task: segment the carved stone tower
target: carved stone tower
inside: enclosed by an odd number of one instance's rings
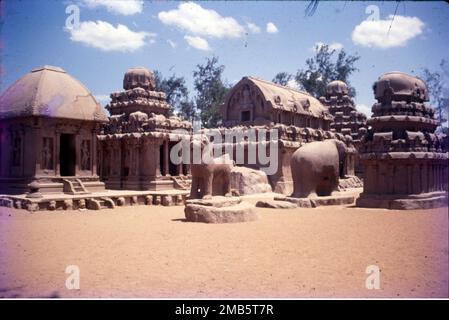
[[[111,114],[108,124],[104,126],[102,134],[98,136],[99,142],[99,152],[100,174],[107,187],[111,189],[146,190],[157,190],[172,189],[176,187],[188,189],[186,180],[189,174],[189,167],[185,164],[174,164],[170,159],[170,151],[179,141],[185,138],[190,138],[192,127],[191,123],[174,116],[169,116],[171,107],[166,100],[166,94],[156,90],[154,73],[146,68],[138,67],[128,69],[124,76],[123,83],[124,91],[115,92],[110,95],[112,101],[105,107]]]
[[[399,72],[390,72],[380,77],[373,87],[375,96],[378,102],[372,106],[373,116],[367,123],[371,127],[367,134],[364,138],[360,149],[361,157],[365,167],[364,190],[357,201],[357,205],[363,207],[381,207],[393,209],[406,209],[429,208],[447,205],[448,175],[448,143],[447,136],[434,133],[438,123],[434,118],[434,110],[424,103],[428,98],[427,88],[424,82],[418,78]]]

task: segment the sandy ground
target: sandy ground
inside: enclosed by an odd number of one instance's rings
[[[42,212],[31,214],[23,210],[0,208],[0,297],[213,297],[236,298],[271,297],[281,298],[310,297],[448,297],[448,213],[446,208],[416,211],[395,211],[337,206],[312,209],[290,209],[286,210],[258,209],[259,221],[244,223],[214,225],[184,222],[183,207],[139,206],[100,211]],[[370,265],[378,265],[381,271],[379,290],[368,290],[365,285],[366,269]],[[77,265],[80,269],[80,290],[68,290],[65,285],[68,275],[64,272],[68,265]]]

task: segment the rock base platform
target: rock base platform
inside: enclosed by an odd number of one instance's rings
[[[308,208],[313,208],[321,206],[345,205],[353,204],[355,200],[355,195],[342,195],[336,194],[338,195],[327,196],[308,198],[281,197],[276,197],[275,200],[278,201],[286,201],[294,203],[297,207]]]
[[[448,198],[446,193],[442,192],[437,192],[433,193],[411,196],[406,196],[393,198],[389,198],[383,194],[383,196],[368,194],[361,194],[359,198],[357,199],[356,204],[357,207],[374,208],[382,208],[400,210],[406,210],[427,209],[443,207],[447,207],[448,203]]]
[[[239,197],[214,197],[211,199],[205,200],[199,199],[187,200],[186,205],[184,209],[186,220],[192,222],[215,223],[232,223],[245,222],[257,220],[258,216],[255,210],[255,206],[247,202],[242,201]]]
[[[256,207],[266,208],[281,209],[288,209],[297,208],[298,206],[294,202],[278,200],[261,200],[256,203]]]

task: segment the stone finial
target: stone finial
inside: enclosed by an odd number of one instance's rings
[[[141,88],[152,91],[155,90],[155,77],[152,71],[143,67],[137,67],[128,69],[124,76],[123,85],[124,90],[128,90],[140,87]]]
[[[379,102],[400,101],[410,101],[423,102],[429,100],[427,86],[421,79],[401,72],[393,71],[395,72],[390,72],[383,75],[374,83],[373,88],[375,97]]]
[[[39,192],[40,186],[38,182],[36,181],[34,181],[29,184],[28,185],[30,191],[28,192],[26,197],[29,198],[39,198],[43,197],[42,193]]]
[[[349,95],[349,90],[347,85],[344,81],[337,80],[330,82],[326,87],[326,94],[328,97],[332,96],[336,96],[340,97],[345,95]]]

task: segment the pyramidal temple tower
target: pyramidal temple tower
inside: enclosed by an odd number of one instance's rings
[[[323,105],[327,106],[334,119],[329,128],[336,130],[334,131],[346,135],[350,135],[354,141],[359,140],[364,131],[360,132],[359,129],[366,127],[366,116],[356,110],[355,104],[349,93],[349,89],[346,83],[342,81],[336,80],[329,83],[326,87],[326,96],[320,97],[320,101]]]
[[[110,93],[111,100],[106,108],[110,113],[109,123],[104,126],[102,132],[98,137],[99,141],[98,147],[101,178],[109,189],[146,190],[163,190],[176,188],[187,189],[189,170],[188,164],[175,164],[170,161],[170,151],[182,138],[190,138],[192,127],[191,123],[174,116],[170,116],[171,106],[167,101],[165,93],[156,90],[154,74],[151,70],[141,67],[127,69],[123,81],[123,91]]]
[[[447,204],[448,177],[448,141],[446,135],[434,133],[439,123],[434,118],[434,109],[424,103],[428,100],[428,93],[426,85],[421,79],[399,72],[390,72],[381,76],[373,86],[375,97],[377,101],[372,108],[373,116],[366,122],[370,127],[363,139],[360,150],[362,160],[365,168],[364,183],[364,190],[357,201],[357,205],[363,207],[381,207],[393,209],[416,209],[443,206]]]
[[[366,125],[367,117],[362,113],[357,111],[354,101],[350,95],[349,89],[346,83],[340,80],[336,80],[329,83],[326,87],[326,94],[319,99],[322,104],[328,108],[329,112],[334,118],[330,125],[330,129],[335,132],[344,135],[349,145],[353,145],[352,152],[348,153],[348,156],[346,160],[348,162],[346,166],[349,170],[347,170],[346,174],[351,175],[356,175],[361,177],[363,174],[363,167],[358,152],[361,137],[363,136],[366,131]]]

